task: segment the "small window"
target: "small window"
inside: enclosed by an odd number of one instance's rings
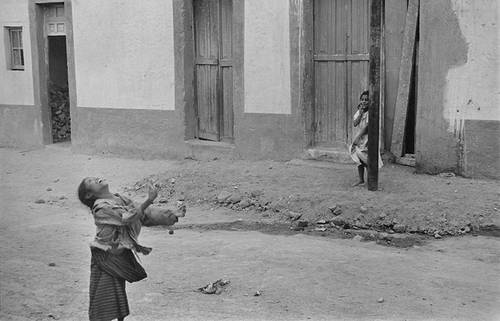
[[[22,38],[22,27],[7,27],[7,32],[9,44],[8,49],[8,56],[9,62],[8,67],[12,70],[24,70],[24,56]]]

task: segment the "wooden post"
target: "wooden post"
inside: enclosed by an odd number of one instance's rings
[[[369,63],[369,89],[370,93],[369,100],[368,144],[368,161],[367,186],[368,190],[373,191],[378,190],[378,175],[379,135],[379,121],[380,99],[380,83],[381,47],[382,17],[382,10],[384,10],[384,0],[370,0],[371,11],[370,24],[370,40]]]

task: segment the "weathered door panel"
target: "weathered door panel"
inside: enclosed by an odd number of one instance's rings
[[[218,1],[202,0],[194,0],[194,10],[196,61],[196,94],[198,122],[198,137],[213,140],[219,140],[219,132],[218,71],[218,67],[219,17],[219,12]]]
[[[196,86],[196,102],[198,122],[198,137],[204,139],[219,141],[219,140],[233,137],[232,79],[232,0],[194,0],[194,17],[196,64],[195,68]]]
[[[314,140],[315,145],[334,146],[343,146],[351,141],[352,133],[352,115],[358,101],[359,94],[367,88],[368,46],[368,0],[314,0],[314,48],[313,52],[314,78],[314,127],[315,131]]]

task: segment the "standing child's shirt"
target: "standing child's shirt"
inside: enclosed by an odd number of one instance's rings
[[[95,238],[89,246],[101,249],[105,251],[120,252],[125,249],[132,250],[146,255],[150,253],[152,249],[138,244],[138,237],[140,233],[142,225],[142,221],[144,214],[140,212],[131,200],[116,193],[117,199],[97,199],[92,209],[92,213],[94,217],[96,228],[96,234]]]

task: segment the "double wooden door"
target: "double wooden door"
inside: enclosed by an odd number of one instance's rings
[[[195,62],[195,75],[196,81],[195,96],[197,116],[197,138],[217,141],[231,141],[233,137],[233,125],[234,121],[233,110],[233,74],[232,24],[232,0],[194,0],[193,4],[194,8]]]
[[[352,117],[359,100],[359,94],[368,88],[368,73],[369,51],[368,43],[369,29],[369,0],[314,0],[313,47],[314,85],[313,129],[313,140],[315,145],[338,147],[344,146],[351,142],[353,134]]]

